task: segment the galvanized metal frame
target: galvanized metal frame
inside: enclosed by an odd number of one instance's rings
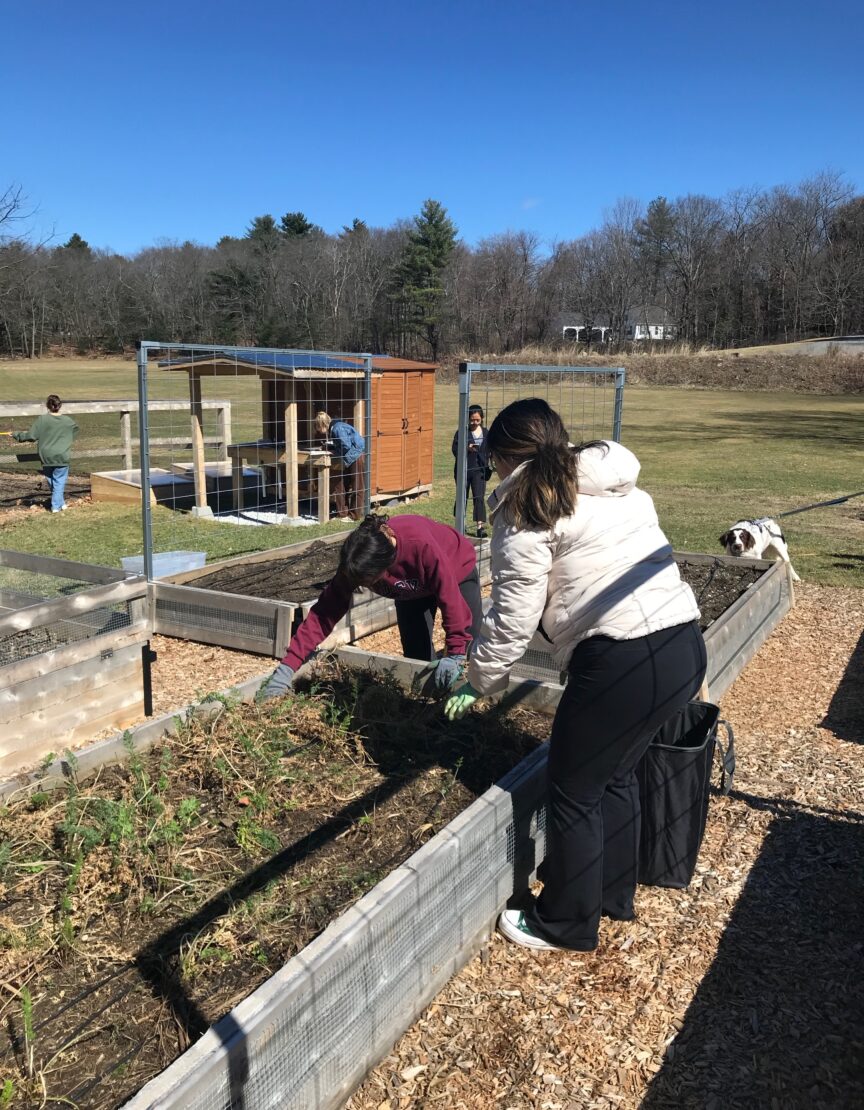
[[[458,531],[465,533],[467,478],[466,452],[468,413],[471,402],[471,388],[472,376],[487,373],[523,373],[557,375],[588,376],[602,374],[614,374],[614,390],[612,440],[620,440],[626,370],[622,367],[587,367],[467,362],[459,363],[459,417],[456,463],[456,503],[455,524]]]

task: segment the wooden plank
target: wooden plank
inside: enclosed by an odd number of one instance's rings
[[[83,691],[91,691],[123,679],[130,668],[141,670],[141,651],[139,645],[130,645],[116,651],[108,658],[99,656],[63,667],[0,691],[0,721],[6,726],[21,716],[44,709],[48,713],[52,712],[51,707],[62,705]]]
[[[193,626],[187,623],[173,624],[162,616],[158,623],[158,634],[183,640],[214,645],[255,654],[261,654],[271,658],[275,657],[274,640],[273,636],[257,637],[226,629],[198,626]]]
[[[89,612],[94,609],[144,596],[147,589],[146,581],[141,575],[124,581],[108,583],[70,596],[53,599],[15,611],[0,618],[0,638],[25,629],[36,627]]]
[[[124,580],[126,576],[124,571],[95,564],[82,563],[69,560],[2,549],[0,553],[0,566],[63,577],[85,582],[104,583]]]
[[[63,410],[71,414],[98,414],[130,412],[136,414],[139,410],[139,401],[131,398],[99,401],[67,401],[63,403]],[[0,420],[4,421],[17,416],[38,416],[45,412],[44,402],[34,403],[0,402]],[[148,399],[148,411],[186,411],[189,407],[185,401],[161,400]],[[224,406],[230,412],[231,402],[227,400],[204,400],[201,405],[205,409],[218,409]]]
[[[231,408],[230,403],[225,404],[221,403],[217,409],[217,423],[218,437],[221,441],[219,455],[220,460],[224,461],[228,461],[227,448],[228,443],[231,442]]]
[[[279,607],[296,608],[294,603],[271,599],[258,598],[245,595],[209,590],[162,580],[152,583],[152,596],[161,600],[193,606],[205,606],[229,612],[275,617],[275,609]]]
[[[201,508],[207,508],[206,482],[204,471],[205,454],[204,447],[203,415],[200,376],[195,372],[191,370],[188,376],[189,382],[191,418],[191,430],[196,507]]]
[[[297,517],[299,513],[299,484],[298,441],[298,409],[293,379],[288,384],[288,391],[284,412],[285,446],[285,476],[286,514],[290,517]]]
[[[315,543],[322,542],[328,544],[341,544],[347,535],[346,531],[261,551],[228,558],[210,563],[204,567],[170,576],[162,580],[163,583],[192,585],[196,579],[227,567],[263,562],[302,553]]]
[[[133,645],[139,648],[149,640],[152,631],[149,619],[120,631],[110,632],[81,641],[60,646],[56,648],[0,668],[0,689],[4,689],[38,676],[102,655],[106,651],[119,651],[128,646]]]
[[[95,472],[90,475],[91,497],[93,501],[140,506],[142,497],[140,484],[136,485]],[[152,508],[157,505],[155,494],[151,487],[149,498]]]
[[[120,426],[121,445],[124,461],[124,467],[131,470],[133,464],[131,422],[131,413],[127,410],[121,411]]]
[[[9,774],[24,766],[32,765],[49,753],[68,748],[75,742],[89,737],[105,728],[120,728],[141,718],[143,714],[143,697],[141,691],[129,690],[113,697],[111,701],[100,705],[82,705],[71,708],[63,718],[42,721],[36,713],[29,719],[21,718],[22,733],[6,734],[0,752],[0,773]]]

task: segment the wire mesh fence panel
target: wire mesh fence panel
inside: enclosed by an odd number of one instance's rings
[[[598,368],[468,363],[461,363],[459,377],[459,426],[453,440],[453,451],[456,458],[456,527],[465,533],[469,517],[480,535],[486,530],[486,497],[497,481],[484,448],[483,429],[488,429],[497,414],[514,401],[537,397],[544,399],[560,415],[572,442],[579,443],[594,439],[619,439],[620,433],[625,375],[623,368]]]
[[[358,519],[368,509],[370,481],[371,357],[363,354],[143,342],[139,349],[140,444],[132,469],[93,476],[94,496],[142,505],[144,522],[140,551],[148,578],[191,569],[209,559],[285,546],[285,527],[315,526]]]

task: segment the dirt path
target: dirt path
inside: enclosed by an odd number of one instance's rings
[[[604,925],[600,949],[589,956],[529,953],[498,938],[454,978],[347,1104],[349,1110],[393,1110],[416,1107],[570,1110],[643,1107],[647,1110],[787,1108],[838,1110],[864,1105],[864,1001],[860,990],[864,936],[861,911],[864,875],[864,592],[803,585],[796,607],[727,694],[722,709],[735,726],[740,766],[731,798],[714,798],[699,872],[687,892],[641,888],[636,923]]]

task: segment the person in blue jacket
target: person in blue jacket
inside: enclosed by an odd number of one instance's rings
[[[335,504],[337,516],[356,520],[364,517],[366,496],[365,469],[365,440],[353,426],[345,421],[332,419],[325,411],[316,413],[315,431],[325,439],[332,456],[331,470],[333,477],[331,492]]]

